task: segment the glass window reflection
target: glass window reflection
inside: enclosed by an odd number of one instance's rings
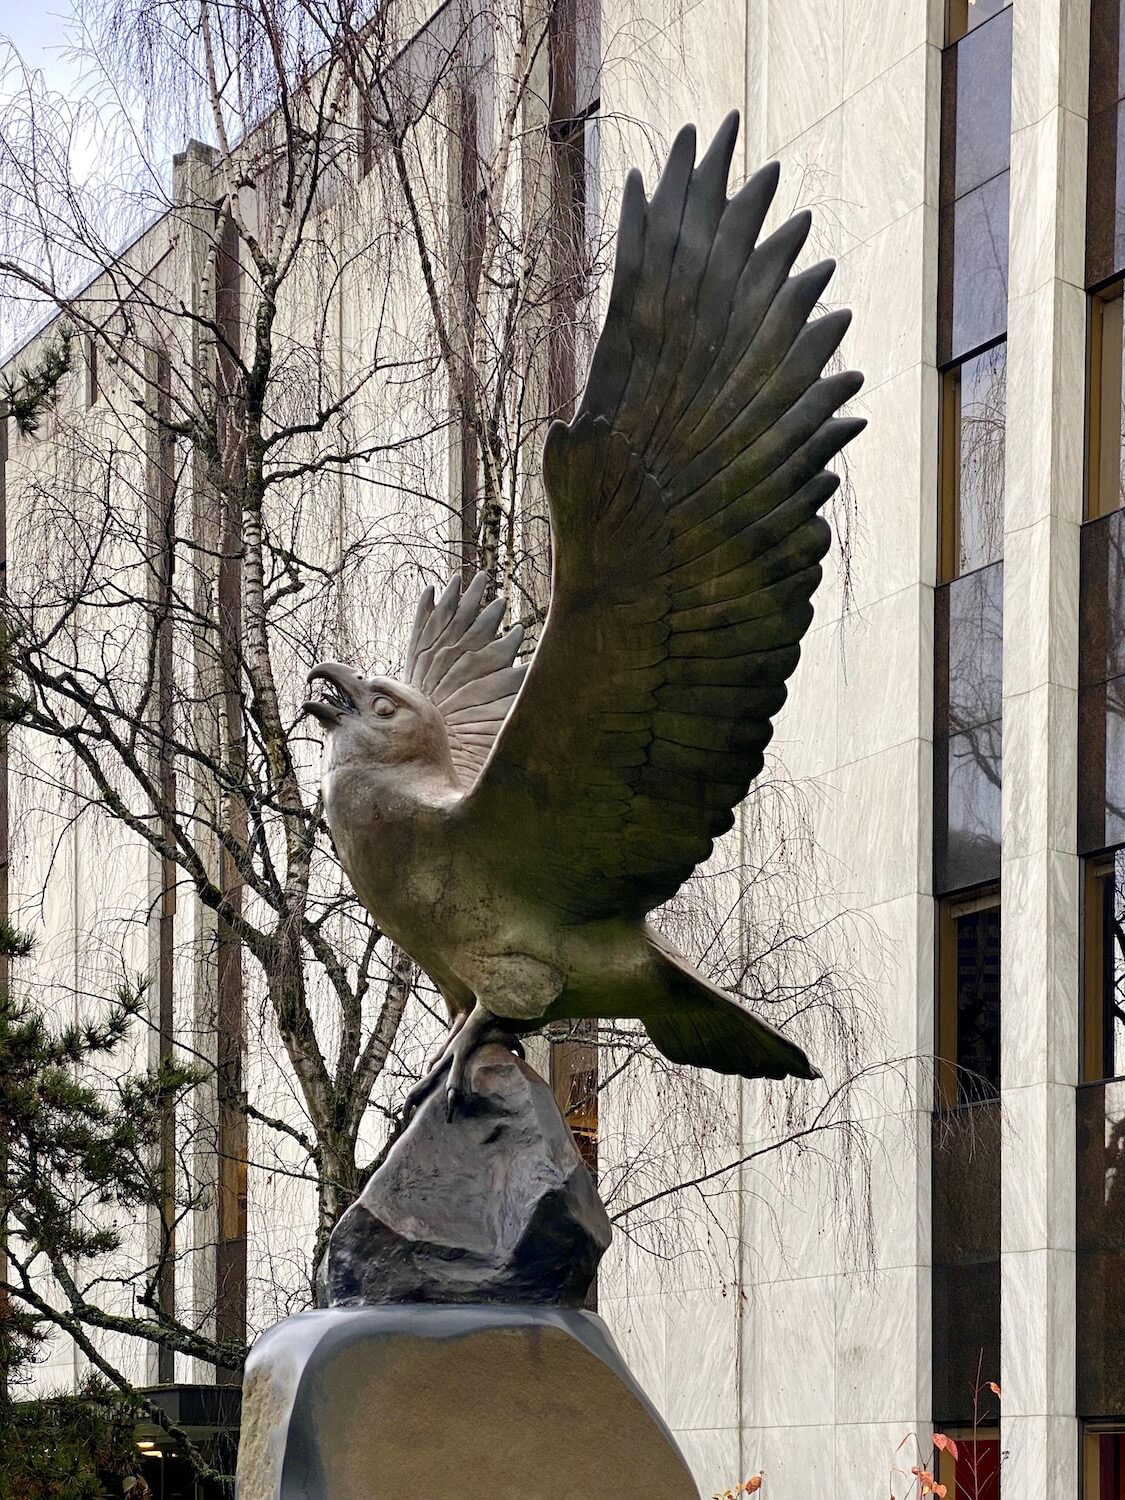
[[[1120,280],[1090,299],[1089,440],[1091,453],[1088,471],[1086,505],[1088,519],[1103,517],[1120,508],[1125,497],[1125,410],[1123,406],[1123,369],[1122,284]]]
[[[982,1098],[998,1098],[1000,1089],[1000,910],[998,905],[956,916],[956,1059],[959,1103],[970,1103]]]
[[[938,893],[959,890],[998,878],[1000,869],[1002,745],[1002,723],[994,721],[935,742],[936,799],[935,883]]]
[[[1003,556],[1007,347],[1005,340],[945,372],[943,394],[942,577],[954,578],[997,561]]]
[[[1087,862],[1086,908],[1085,1001],[1083,1036],[1083,1074],[1088,1081],[1125,1077],[1125,848]]]
[[[946,168],[943,174],[942,202],[960,197],[1006,170],[1009,164],[1011,124],[1010,89],[997,84],[1009,75],[1012,46],[1012,10],[1009,6],[977,27],[961,44],[946,51],[943,60],[943,130],[946,134],[943,152]]]
[[[1120,510],[1083,526],[1080,539],[1080,686],[1125,675],[1125,510]]]
[[[969,1106],[940,1109],[933,1115],[932,1136],[933,1234],[933,1414],[944,1431],[973,1420],[973,1387],[979,1375],[1000,1369],[1000,1205],[1001,1127],[999,1101],[992,1098]]]
[[[1103,1077],[1112,1078],[1125,1075],[1125,853],[1119,850],[1113,857],[1112,870],[1102,881],[1103,893],[1102,928],[1103,953],[1102,972],[1102,1049]]]
[[[939,587],[935,592],[936,736],[943,737],[998,720],[1002,717],[1003,576],[1003,563],[993,564]]]
[[[1081,688],[1079,695],[1079,852],[1087,854],[1125,841],[1125,677]]]
[[[1125,94],[1125,28],[1121,27],[1121,0],[1090,0],[1090,38],[1087,223],[1087,285],[1093,285],[1125,270],[1125,152],[1122,148],[1125,111],[1120,107]]]
[[[1080,1087],[1077,1091],[1076,1143],[1077,1147],[1077,1406],[1081,1415],[1100,1416],[1125,1411],[1125,1083],[1107,1082]]]
[[[1006,329],[1008,269],[1008,216],[1009,172],[1005,171],[943,209],[943,273],[939,287],[940,363],[947,363],[1002,336]]]

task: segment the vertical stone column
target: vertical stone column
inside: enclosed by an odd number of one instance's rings
[[[1083,0],[1019,0],[1014,12],[1003,690],[1001,1354],[1003,1488],[1069,1499],[1077,1493],[1077,1439],[1075,1425],[1075,1195],[1074,1086],[1077,1080],[1079,877],[1076,843],[1077,608],[1083,466],[1085,307],[1083,286],[1088,10]]]

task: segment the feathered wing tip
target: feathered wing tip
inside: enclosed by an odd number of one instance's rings
[[[481,608],[489,580],[488,573],[478,572],[462,592],[460,574],[455,574],[437,599],[432,586],[423,593],[417,609],[407,656],[406,681],[433,701],[444,717],[455,769],[467,788],[476,779],[523,682],[526,666],[514,663],[523,638],[523,628],[518,625],[499,635],[506,604],[502,597]]]

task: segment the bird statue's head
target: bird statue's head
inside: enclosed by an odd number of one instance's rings
[[[317,664],[308,674],[308,684],[321,684],[321,691],[302,704],[302,712],[317,720],[325,731],[325,751],[331,766],[354,764],[397,766],[420,764],[453,771],[443,714],[427,696],[407,684],[386,677],[366,677],[346,664],[330,661]]]

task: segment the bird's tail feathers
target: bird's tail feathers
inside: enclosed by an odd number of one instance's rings
[[[665,1009],[643,1016],[646,1029],[656,1048],[672,1062],[704,1067],[723,1073],[752,1077],[817,1079],[821,1076],[800,1046],[744,1008],[695,969],[688,960],[652,935],[652,943],[669,1003]]]

